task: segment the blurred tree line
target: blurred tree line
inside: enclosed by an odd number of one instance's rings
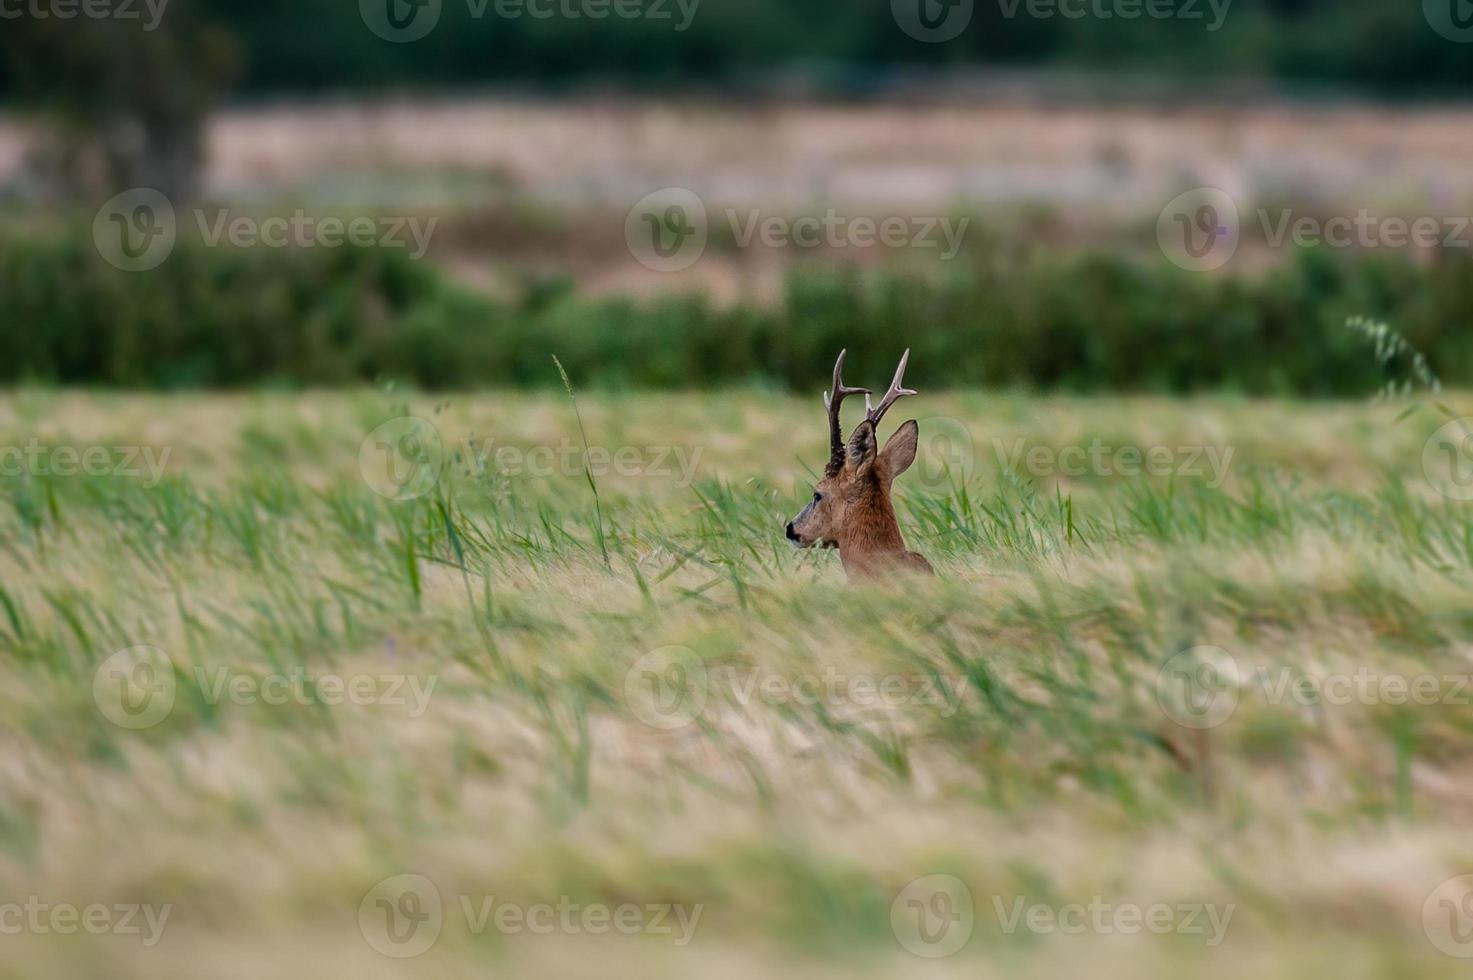
[[[230,26],[249,55],[244,85],[258,91],[521,82],[547,88],[604,79],[645,87],[681,81],[733,84],[776,72],[801,71],[836,85],[862,87],[894,67],[1051,66],[1172,73],[1259,76],[1295,81],[1344,83],[1384,90],[1460,86],[1470,81],[1473,47],[1451,43],[1431,29],[1417,0],[1230,0],[1220,30],[1209,32],[1206,25],[1215,19],[1209,0],[1171,0],[1177,9],[1203,19],[1029,17],[1027,0],[976,0],[971,24],[958,38],[940,45],[917,41],[898,28],[890,0],[702,0],[686,31],[678,32],[679,0],[640,0],[647,10],[660,3],[671,19],[498,18],[494,0],[443,0],[438,27],[428,37],[410,44],[388,44],[364,29],[354,4],[338,0],[201,0],[212,17]],[[1103,0],[1072,0],[1072,7]]]
[[[308,92],[387,87],[444,87],[511,83],[546,88],[612,81],[633,87],[658,87],[678,82],[732,85],[795,72],[822,83],[861,90],[897,68],[1062,67],[1204,76],[1252,76],[1303,82],[1339,83],[1386,91],[1457,88],[1468,83],[1473,47],[1452,43],[1432,30],[1417,0],[1229,0],[1220,30],[1210,31],[1214,0],[1172,0],[1178,10],[1201,16],[1170,18],[1030,17],[1028,0],[977,0],[970,25],[958,38],[942,44],[922,43],[899,29],[889,0],[701,0],[686,30],[678,32],[682,0],[637,0],[641,7],[669,15],[661,18],[498,16],[498,0],[362,0],[413,9],[415,4],[440,3],[438,27],[415,43],[391,44],[369,31],[354,0],[169,0],[160,34],[180,36],[192,22],[211,22],[227,33],[243,56],[242,92]],[[0,97],[15,97],[24,78],[11,63],[0,65]],[[3,33],[28,44],[26,20],[6,20]],[[557,11],[574,0],[517,0]],[[76,65],[65,58],[53,66],[58,79]],[[78,34],[83,20],[50,23]],[[1078,7],[1111,0],[1048,0]]]
[[[908,380],[920,386],[1179,394],[1202,391],[1305,397],[1363,397],[1411,375],[1405,351],[1387,365],[1346,320],[1364,315],[1391,324],[1449,387],[1473,385],[1473,286],[1464,249],[1447,249],[1423,265],[1394,256],[1307,249],[1262,277],[1202,275],[1121,255],[992,247],[970,253],[940,280],[846,267],[796,270],[776,305],[722,304],[703,296],[670,294],[644,301],[580,295],[571,282],[531,284],[516,297],[483,296],[396,249],[232,249],[183,239],[168,261],[148,275],[130,274],[99,261],[90,233],[12,240],[0,228],[0,324],[0,386],[24,382],[166,388],[341,385],[396,380],[433,390],[559,384],[548,354],[556,354],[578,383],[607,388],[698,389],[753,382],[810,394],[842,346],[857,363],[886,363],[903,336],[917,354]]]
[[[0,34],[0,84],[10,99],[45,114],[49,122],[47,139],[33,151],[32,172],[45,175],[47,196],[62,198],[136,186],[153,186],[179,204],[194,197],[203,160],[203,126],[210,112],[237,77],[238,48],[229,29],[186,3],[170,3],[150,30],[143,6],[135,0],[90,0],[91,7],[132,16],[22,16],[6,19]]]
[[[1445,91],[1465,84],[1473,49],[1440,37],[1414,0],[1171,0],[1185,16],[1165,19],[1030,14],[1032,0],[977,0],[968,28],[947,44],[923,43],[899,28],[891,0],[622,0],[658,16],[589,18],[590,0],[448,0],[176,0],[88,0],[131,17],[57,16],[57,2],[33,0],[0,30],[0,101],[47,112],[54,133],[34,171],[46,175],[57,198],[144,185],[160,189],[178,204],[193,196],[199,171],[204,119],[226,94],[314,93],[395,88],[447,89],[499,83],[549,91],[599,84],[668,93],[692,87],[742,92],[796,79],[819,90],[859,94],[918,71],[990,67],[1078,68],[1186,76],[1182,89],[1215,76],[1342,84],[1390,92]],[[439,7],[435,30],[413,43],[386,42],[367,26],[374,3],[399,16]],[[1112,0],[1044,0],[1071,5],[1112,5]]]

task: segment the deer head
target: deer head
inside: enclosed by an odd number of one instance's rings
[[[851,576],[875,576],[897,568],[931,572],[930,564],[921,556],[906,549],[890,500],[893,481],[913,464],[918,446],[918,424],[914,419],[903,423],[879,450],[877,427],[887,411],[899,398],[917,393],[902,386],[910,350],[901,359],[891,385],[878,406],[871,408],[868,389],[845,387],[841,376],[846,352],[841,350],[834,369],[832,389],[824,395],[830,435],[830,458],[823,477],[806,507],[786,527],[786,536],[796,547],[836,547],[846,570]],[[847,444],[843,441],[840,414],[841,401],[852,394],[865,394],[866,416],[853,431]]]

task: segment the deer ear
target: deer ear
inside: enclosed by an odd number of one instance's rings
[[[853,468],[855,475],[863,477],[869,473],[877,457],[877,433],[873,422],[866,420],[859,423],[851,436],[846,452],[846,459]]]
[[[916,458],[918,446],[918,424],[916,420],[908,420],[889,438],[880,455],[885,460],[889,476],[892,481],[910,467]]]

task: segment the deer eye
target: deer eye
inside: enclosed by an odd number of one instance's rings
[[[823,498],[821,493],[815,492],[813,496],[813,502],[816,503],[821,502]]]

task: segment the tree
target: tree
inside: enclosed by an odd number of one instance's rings
[[[0,58],[22,104],[38,108],[51,125],[50,175],[61,190],[93,192],[151,186],[183,206],[197,194],[204,157],[204,123],[237,74],[237,49],[228,32],[197,17],[183,0],[171,0],[154,20],[145,5],[121,0],[104,0],[108,16],[36,17],[34,7],[0,31]],[[96,1],[85,8],[100,10]]]

